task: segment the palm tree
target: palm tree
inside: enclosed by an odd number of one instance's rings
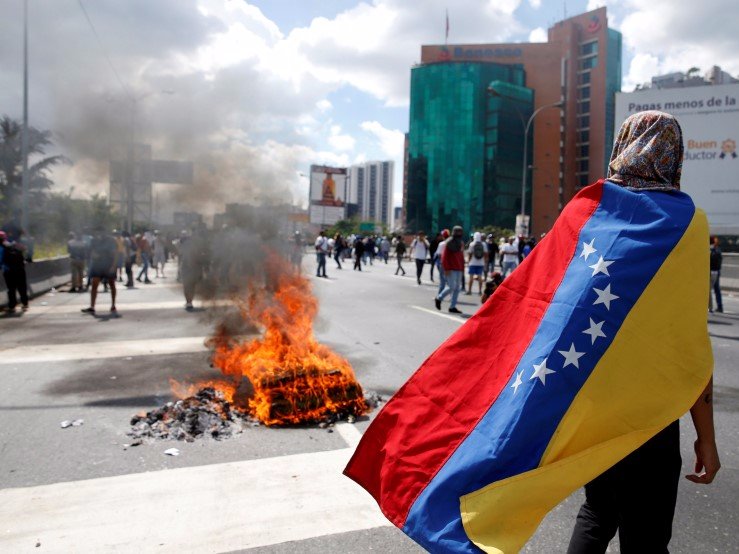
[[[15,215],[20,208],[22,191],[22,125],[6,115],[0,118],[0,216],[11,217]],[[41,131],[33,127],[29,127],[29,135],[28,152],[29,158],[35,156],[40,158],[29,166],[29,205],[38,205],[41,196],[53,183],[48,175],[48,171],[56,165],[69,162],[63,155],[45,156],[46,148],[52,144],[50,131]]]

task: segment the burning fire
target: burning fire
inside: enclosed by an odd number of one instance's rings
[[[232,336],[220,325],[209,344],[215,348],[212,361],[232,382],[215,380],[185,389],[177,383],[172,389],[180,396],[190,395],[195,390],[208,386],[221,391],[226,399],[235,404],[266,425],[276,425],[318,421],[332,414],[358,416],[369,410],[359,384],[348,361],[317,341],[313,333],[313,322],[318,310],[317,301],[311,292],[309,280],[295,273],[278,255],[270,255],[266,269],[267,291],[253,288],[245,300],[238,300],[237,304],[243,320],[259,324],[264,330],[262,337],[250,340]],[[253,387],[253,395],[240,395],[239,384],[246,377]]]

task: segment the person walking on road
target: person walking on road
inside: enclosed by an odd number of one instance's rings
[[[439,284],[437,296],[441,294],[447,284],[445,272],[441,265],[441,261],[444,250],[446,246],[446,241],[449,237],[450,233],[448,229],[443,229],[440,233],[441,239],[434,254],[432,261],[432,265],[437,267],[439,278]]]
[[[495,271],[496,258],[499,251],[499,247],[497,242],[493,234],[488,234],[486,240],[487,251],[488,253],[487,262],[484,269],[484,280],[487,282],[489,274],[493,274]]]
[[[87,258],[87,249],[84,241],[77,237],[76,233],[70,231],[67,247],[70,260],[71,274],[71,285],[70,292],[83,292],[83,280],[85,269],[85,261]]]
[[[91,280],[91,284],[90,307],[80,310],[85,313],[94,315],[98,290],[101,280],[107,280],[110,289],[111,297],[111,306],[110,311],[112,315],[117,315],[117,311],[115,303],[116,299],[116,275],[117,245],[115,239],[111,236],[105,233],[104,228],[96,228],[94,236],[90,244],[90,260],[89,273]]]
[[[125,252],[124,267],[127,279],[125,287],[130,288],[134,288],[133,265],[136,261],[137,251],[137,243],[128,231],[123,231],[122,236],[124,240]]]
[[[336,233],[334,238],[333,253],[333,259],[337,265],[337,269],[342,270],[341,258],[345,245],[344,239],[340,233]]]
[[[481,296],[483,285],[483,269],[487,266],[488,256],[487,245],[483,242],[481,232],[474,232],[473,239],[468,248],[468,271],[469,279],[467,295],[471,295],[474,280],[478,282],[478,292]]]
[[[430,278],[431,282],[434,282],[434,270],[436,267],[435,261],[436,259],[436,254],[439,244],[445,240],[441,232],[438,232],[434,238],[430,242],[429,254],[430,264]]]
[[[421,280],[423,269],[430,252],[430,245],[427,239],[424,231],[419,231],[410,246],[411,252],[411,258],[415,259],[416,269],[417,284],[421,286]]]
[[[161,278],[165,278],[164,268],[166,261],[166,243],[163,236],[161,234],[157,229],[154,233],[154,239],[152,248],[153,252],[153,263],[155,270],[155,277],[160,278],[160,270],[161,272]]]
[[[329,249],[329,242],[327,237],[325,231],[320,231],[319,236],[316,238],[315,245],[317,260],[317,265],[316,276],[326,278],[326,260]]]
[[[510,237],[507,242],[502,248],[501,253],[502,263],[501,261],[502,271],[502,275],[505,279],[518,265],[519,253],[518,247],[514,245],[514,238]]]
[[[386,236],[383,236],[381,240],[379,248],[381,256],[385,264],[389,263],[388,262],[391,245],[390,242]]]
[[[455,226],[452,232],[452,236],[446,240],[442,255],[442,269],[446,273],[445,277],[447,282],[445,288],[435,297],[435,305],[437,310],[441,310],[442,302],[446,296],[451,295],[449,313],[453,313],[458,314],[463,313],[456,307],[461,285],[461,280],[464,269],[465,262],[464,257],[464,233],[461,226]]]
[[[713,299],[712,297],[715,293],[716,301],[716,311],[722,314],[723,310],[722,296],[720,288],[720,277],[722,262],[722,253],[719,244],[718,237],[712,237],[710,248],[710,261],[711,283],[711,288],[709,291],[709,310],[713,312]]]
[[[407,248],[402,236],[398,236],[397,241],[395,246],[396,252],[397,266],[395,274],[397,276],[399,272],[402,272],[402,276],[406,276],[406,272],[402,266],[402,262],[406,252]]]

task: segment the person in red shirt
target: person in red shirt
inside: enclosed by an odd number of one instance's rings
[[[441,268],[444,272],[446,280],[446,285],[443,290],[439,293],[435,299],[435,305],[437,310],[441,310],[441,305],[444,298],[451,294],[450,306],[448,310],[450,313],[461,314],[462,312],[456,307],[462,281],[462,277],[465,265],[464,256],[464,234],[461,226],[455,226],[452,232],[452,236],[445,241],[441,260]]]

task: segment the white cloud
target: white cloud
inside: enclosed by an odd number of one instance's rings
[[[548,42],[548,34],[546,30],[542,27],[538,27],[533,29],[529,35],[529,42]]]
[[[623,90],[630,91],[637,85],[650,82],[652,77],[660,73],[660,61],[658,57],[646,53],[634,55],[630,64],[629,69],[624,79]]]
[[[375,137],[379,144],[382,151],[390,158],[395,160],[397,164],[401,162],[403,156],[404,140],[404,132],[397,130],[387,129],[382,124],[377,121],[366,121],[361,124],[361,128]]]
[[[538,9],[541,7],[542,1],[543,0],[529,0],[529,5],[534,9]]]
[[[332,148],[339,151],[349,151],[353,150],[356,142],[354,138],[349,135],[341,133],[341,127],[338,125],[332,125],[330,129],[330,134],[328,138],[328,141]]]
[[[607,1],[605,0],[588,0],[587,6],[586,7],[586,11],[592,11],[599,8],[607,5]]]
[[[333,107],[332,103],[329,100],[325,99],[320,99],[316,104],[316,108],[321,112],[326,112],[332,109]]]

